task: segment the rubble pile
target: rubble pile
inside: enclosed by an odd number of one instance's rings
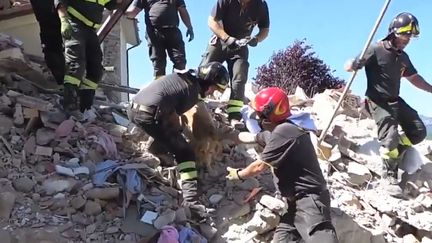
[[[202,162],[199,176],[203,191],[202,200],[208,207],[215,209],[214,217],[202,224],[188,220],[189,210],[181,206],[177,172],[170,156],[155,156],[147,152],[150,139],[126,119],[124,106],[112,103],[100,92],[97,97],[96,117],[85,122],[67,119],[61,111],[61,97],[57,85],[49,80],[41,61],[23,54],[20,42],[0,34],[0,232],[1,242],[158,242],[205,242],[270,242],[273,230],[286,210],[285,203],[276,194],[271,170],[257,177],[234,183],[225,181],[226,167],[244,167],[256,159],[261,148],[255,144],[237,144],[231,131],[224,126],[223,100],[208,102],[208,107],[216,112],[218,119],[213,126],[220,134],[210,139],[221,146],[206,146],[212,158]],[[340,242],[430,242],[432,238],[432,163],[424,156],[431,156],[432,144],[426,142],[407,152],[408,157],[417,159],[404,167],[411,175],[404,174],[404,196],[400,198],[391,197],[379,188],[380,163],[374,121],[365,117],[359,97],[349,94],[325,140],[317,149],[322,167],[332,195],[332,215]],[[310,99],[299,90],[289,98],[293,108],[312,113],[319,131],[326,124],[341,93],[331,89]]]

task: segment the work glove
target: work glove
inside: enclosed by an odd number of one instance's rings
[[[189,40],[187,41],[191,42],[194,38],[194,33],[192,28],[188,28],[186,33],[186,37],[189,37]]]
[[[252,47],[256,47],[258,43],[258,39],[256,37],[252,37],[248,42],[248,45]]]
[[[69,17],[67,16],[63,16],[59,19],[61,19],[61,33],[64,39],[69,40],[71,38],[72,32],[72,27],[70,23]]]
[[[240,178],[238,172],[242,169],[237,168],[227,167],[228,175],[226,177],[227,180],[232,181],[240,181],[244,179]]]
[[[364,59],[360,59],[356,58],[352,63],[352,66],[351,66],[353,70],[357,70],[361,69],[365,66],[366,62],[366,60]]]
[[[238,41],[236,38],[229,36],[231,37],[229,37],[224,41],[227,47],[232,50],[236,50],[240,48],[240,44],[239,46]]]

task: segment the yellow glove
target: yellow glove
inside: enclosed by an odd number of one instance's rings
[[[72,27],[70,23],[69,17],[67,16],[63,16],[59,19],[61,19],[61,33],[64,39],[69,40],[71,38],[72,32]]]
[[[228,175],[226,177],[227,180],[232,181],[237,181],[242,180],[244,179],[240,178],[238,172],[242,169],[237,168],[227,167]]]

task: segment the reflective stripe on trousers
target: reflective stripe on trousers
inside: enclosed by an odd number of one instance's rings
[[[180,179],[183,181],[184,180],[196,180],[198,176],[197,170],[196,169],[196,165],[195,161],[185,161],[183,162],[179,162],[178,166],[177,167],[179,171],[180,175]]]

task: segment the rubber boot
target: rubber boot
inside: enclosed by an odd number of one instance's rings
[[[64,94],[63,107],[65,112],[68,116],[72,116],[76,118],[80,122],[83,118],[83,114],[79,111],[78,106],[78,87],[74,85],[67,83],[65,84],[64,85]]]
[[[209,211],[204,205],[199,202],[198,185],[198,184],[197,180],[185,180],[181,182],[181,183],[183,198],[183,206],[187,207],[190,209],[191,215],[192,220],[196,220],[198,222],[204,222],[207,218],[211,216],[210,212]]]
[[[151,136],[148,141],[148,148],[147,146],[148,152],[149,152],[155,156],[158,157],[161,162],[161,165],[167,167],[174,166],[175,164],[175,159],[172,154],[168,152],[168,150],[163,144],[156,142],[155,141]]]

